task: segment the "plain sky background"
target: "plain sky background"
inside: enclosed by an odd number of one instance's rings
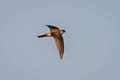
[[[4,0],[0,0],[0,80],[120,80],[120,0],[58,0]],[[63,59],[64,60],[60,60],[56,46],[53,38],[49,38],[37,39],[37,35],[46,33],[50,30],[44,25],[49,24],[57,26],[62,29],[66,29],[66,33],[63,35],[65,40],[65,53]]]

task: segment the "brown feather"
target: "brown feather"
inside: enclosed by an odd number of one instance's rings
[[[42,38],[48,36],[45,34],[43,35],[36,36],[39,38]]]
[[[60,29],[58,27],[51,25],[45,25],[47,26],[51,29]]]
[[[57,47],[59,52],[60,58],[61,60],[63,58],[64,50],[64,41],[62,35],[60,34],[59,36],[55,37],[54,37],[56,44]]]

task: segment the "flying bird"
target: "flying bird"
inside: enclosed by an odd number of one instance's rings
[[[51,31],[42,35],[38,35],[37,37],[39,38],[48,37],[53,37],[55,40],[57,48],[59,52],[60,59],[62,59],[64,54],[64,40],[62,36],[62,33],[63,35],[65,31],[66,32],[65,30],[61,29],[58,28],[58,27],[51,25],[45,25],[48,26],[48,27],[50,30]]]

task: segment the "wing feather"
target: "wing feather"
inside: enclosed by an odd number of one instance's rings
[[[60,29],[58,27],[50,25],[45,25],[49,27],[47,28],[54,29]]]
[[[54,37],[56,44],[57,47],[59,52],[60,58],[61,60],[63,58],[64,52],[64,40],[61,34],[59,37]]]

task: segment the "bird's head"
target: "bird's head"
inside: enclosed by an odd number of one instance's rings
[[[63,34],[67,31],[64,30],[60,30],[60,33]]]

